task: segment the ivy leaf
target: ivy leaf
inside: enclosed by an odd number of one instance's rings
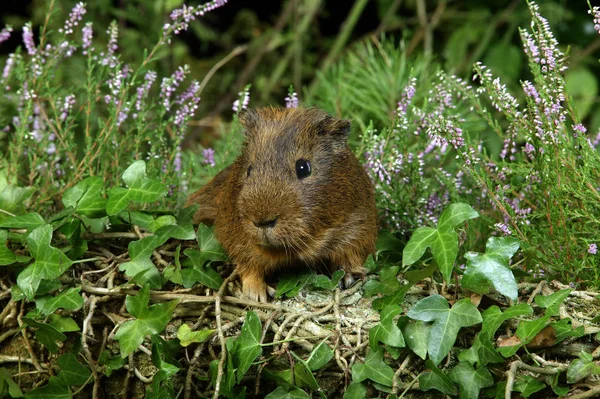
[[[306,362],[307,365],[311,371],[315,371],[319,369],[328,363],[332,359],[333,355],[333,351],[326,342],[325,339],[318,344],[314,347]]]
[[[176,284],[183,285],[183,279],[181,275],[181,266],[180,257],[181,245],[178,245],[175,252],[174,257],[174,265],[172,264],[168,265],[163,271],[163,277],[168,280]]]
[[[541,295],[536,296],[534,300],[539,306],[543,308],[548,309],[546,313],[550,313],[551,316],[558,316],[559,308],[562,303],[569,295],[573,291],[570,289],[564,289],[554,293],[550,295],[545,296]]]
[[[58,347],[56,341],[64,342],[67,338],[65,335],[58,331],[53,327],[48,324],[38,322],[30,318],[23,318],[23,320],[27,325],[31,327],[36,328],[35,335],[36,339],[47,347],[48,350],[52,353],[58,353]]]
[[[137,319],[128,321],[121,325],[119,329],[115,335],[115,339],[119,341],[120,345],[121,356],[124,358],[134,351],[143,341],[146,335],[151,334],[158,334],[164,329],[171,318],[178,301],[177,300],[164,303],[155,304],[148,307],[149,297],[149,286],[145,285],[135,296],[126,295],[126,307],[129,313]]]
[[[7,238],[8,234],[6,230],[0,229],[0,266],[10,265],[16,262],[16,257],[14,253],[7,247]]]
[[[135,162],[126,169],[122,176],[128,188],[115,187],[108,191],[108,201],[106,207],[107,215],[116,215],[127,207],[131,201],[142,203],[154,202],[163,197],[168,191],[164,184],[157,180],[146,177],[146,166],[145,162],[140,160]]]
[[[4,368],[0,368],[0,396],[4,397],[8,394],[10,397],[15,398],[23,397],[23,394],[19,387],[19,385],[14,382],[8,370]]]
[[[402,310],[399,306],[393,305],[388,305],[381,311],[380,322],[379,324],[372,328],[369,334],[369,339],[372,346],[378,345],[379,341],[394,347],[404,347],[405,345],[404,338],[400,329],[393,320]]]
[[[479,216],[478,212],[473,209],[470,205],[463,203],[454,203],[447,206],[442,213],[439,219],[437,226],[438,231],[445,232],[452,231],[454,227],[463,222],[470,219],[476,218]]]
[[[186,347],[193,343],[200,343],[205,341],[213,335],[216,330],[209,329],[205,329],[197,331],[192,331],[189,325],[184,323],[179,328],[177,333],[177,337],[180,341],[181,346]]]
[[[150,288],[156,289],[161,287],[162,281],[159,271],[151,260],[151,256],[153,252],[158,246],[158,236],[152,235],[139,240],[130,242],[128,246],[130,261],[120,264],[119,270],[124,271],[126,275],[132,278],[142,273],[144,273],[138,282],[141,287],[149,283]]]
[[[367,387],[363,384],[356,382],[351,382],[353,383],[349,384],[345,392],[344,391],[343,399],[362,399],[366,398]]]
[[[105,350],[101,352],[98,361],[99,366],[104,366],[104,374],[109,378],[113,372],[120,369],[126,364],[127,360],[119,356],[111,357],[108,352]]]
[[[233,344],[232,355],[233,364],[236,370],[238,385],[254,361],[262,352],[262,348],[260,344],[260,339],[262,331],[262,327],[261,322],[258,316],[255,312],[250,311],[246,315],[244,323],[240,334]]]
[[[31,232],[27,238],[28,246],[31,254],[35,260],[35,262],[22,271],[17,278],[17,284],[29,300],[33,299],[42,280],[46,280],[55,279],[63,274],[72,265],[72,261],[60,250],[50,245],[52,236],[52,226],[48,224],[37,228]]]
[[[297,387],[293,387],[289,390],[282,387],[278,387],[272,392],[265,396],[265,399],[310,399],[310,396],[306,392],[301,389]]]
[[[476,370],[468,363],[460,363],[449,372],[449,378],[460,386],[460,397],[467,399],[475,399],[479,398],[480,389],[492,386],[494,382],[493,378],[487,368],[481,367]]]
[[[71,353],[66,353],[57,358],[60,369],[57,377],[64,382],[66,386],[78,385],[82,385],[86,383],[91,374],[90,370],[77,361],[77,358]]]
[[[569,319],[562,319],[555,322],[549,323],[554,329],[556,333],[556,344],[564,340],[564,339],[572,337],[577,338],[582,337],[585,333],[585,329],[583,325],[581,325],[574,329],[572,327],[572,321]]]
[[[193,211],[194,207],[185,208],[180,211],[176,219],[169,215],[165,215],[158,218],[154,221],[151,227],[160,240],[161,244],[169,238],[174,238],[180,240],[192,240],[196,239],[196,233],[193,226]],[[173,218],[173,222],[162,225],[158,224],[160,219]]]
[[[203,257],[207,260],[214,261],[223,261],[228,260],[222,247],[219,243],[212,229],[204,224],[199,224],[197,232],[197,239],[199,246],[200,251],[203,253]]]
[[[438,266],[445,281],[450,281],[452,270],[458,254],[458,235],[454,231],[444,232],[440,232],[438,229],[436,238],[431,245],[431,251],[434,259]]]
[[[36,299],[36,308],[40,310],[43,315],[48,315],[54,313],[57,309],[62,308],[68,310],[78,310],[83,306],[84,302],[83,298],[79,294],[81,289],[73,287],[63,291],[53,297],[44,297]]]
[[[575,359],[571,362],[567,371],[567,383],[573,384],[589,376],[596,374],[600,374],[600,366],[595,364],[591,355],[587,353],[582,352],[579,359]]]
[[[152,363],[158,368],[158,372],[154,374],[151,384],[146,388],[146,397],[159,399],[167,397],[175,397],[171,377],[179,371],[179,367],[168,362],[167,359],[173,361],[167,343],[158,335],[156,335],[152,337],[152,356],[151,354]]]
[[[421,227],[414,231],[409,241],[406,245],[403,251],[402,264],[405,266],[413,264],[423,256],[428,247],[430,247],[437,237],[437,230],[429,227]]]
[[[57,377],[51,376],[47,384],[39,388],[36,388],[24,394],[26,399],[46,399],[50,398],[55,399],[72,399],[72,394],[68,386],[61,380]]]
[[[449,377],[436,367],[429,358],[425,362],[426,367],[432,371],[423,372],[419,376],[419,386],[422,391],[427,391],[433,389],[435,389],[447,395],[456,395],[456,389]]]
[[[431,359],[436,365],[447,355],[454,344],[458,333],[461,327],[467,327],[481,322],[482,318],[476,307],[466,298],[459,301],[450,309],[447,301],[441,295],[434,295],[423,299],[416,303],[414,307],[408,312],[408,316],[413,319],[429,322],[433,322],[430,331],[428,339],[428,352]]]
[[[385,386],[391,387],[394,374],[394,370],[383,361],[383,348],[378,346],[371,348],[366,357],[364,363],[355,363],[352,368],[352,380],[355,382],[361,382],[368,379]]]
[[[275,296],[276,298],[280,298],[284,295],[289,298],[293,297],[308,283],[312,276],[312,273],[286,273],[278,280]]]
[[[19,215],[11,217],[6,218],[0,221],[0,228],[25,229],[32,230],[45,224],[44,218],[37,213],[33,212],[23,215]]]
[[[482,315],[483,319],[482,328],[480,334],[481,338],[488,340],[492,340],[496,332],[504,322],[510,319],[533,314],[533,310],[530,305],[522,302],[521,304],[515,305],[502,312],[498,306],[492,306],[484,311]]]
[[[399,271],[399,266],[383,267],[379,272],[379,280],[369,280],[365,285],[365,296],[372,296],[378,294],[383,294],[388,295],[392,294],[401,288],[403,286],[398,282],[397,275]]]
[[[516,280],[509,266],[509,260],[519,248],[519,241],[512,237],[492,237],[487,241],[485,254],[472,252],[468,252],[463,256],[468,259],[465,272],[462,281],[462,285],[474,292],[482,294],[487,294],[490,285],[497,291],[513,300],[517,300],[518,294]]]
[[[184,253],[188,258],[183,263],[184,268],[181,271],[182,283],[185,288],[189,288],[198,282],[207,287],[214,289],[219,289],[223,283],[223,279],[216,270],[206,263],[207,259],[206,254],[201,251],[187,248]]]
[[[332,274],[331,279],[324,275],[315,275],[311,282],[311,286],[315,287],[315,288],[329,291],[333,290],[338,287],[340,281],[345,274],[344,270],[337,270]]]
[[[294,366],[294,380],[297,386],[308,389],[314,391],[319,389],[319,385],[310,369],[305,361],[292,351],[289,351],[292,355],[297,361]]]
[[[27,199],[35,192],[35,188],[31,187],[19,187],[12,185],[6,185],[6,180],[3,180],[0,184],[0,209],[9,213],[0,212],[0,221],[10,218],[9,214],[18,215],[24,214],[26,212],[25,205]]]
[[[522,375],[519,379],[514,385],[513,391],[521,392],[522,396],[526,398],[539,391],[545,388],[547,385],[533,377],[526,375]]]
[[[73,207],[78,214],[91,218],[99,218],[106,215],[106,209],[107,201],[104,197],[104,182],[102,178],[97,176],[93,176],[84,179],[63,193],[62,201],[66,208]]]
[[[58,331],[62,333],[68,332],[72,332],[81,331],[77,323],[73,318],[66,316],[61,316],[57,314],[50,314],[48,317],[48,324]]]
[[[407,317],[400,317],[399,323],[403,336],[406,342],[406,346],[412,350],[415,354],[425,360],[427,352],[428,339],[431,327],[431,324],[420,321],[412,321]]]

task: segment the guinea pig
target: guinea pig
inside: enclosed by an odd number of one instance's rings
[[[232,164],[220,172],[205,186],[190,196],[186,205],[200,204],[193,222],[214,225],[217,238],[237,266],[244,295],[252,300],[266,302],[268,287],[264,279],[273,272],[300,267],[326,270],[330,272],[341,269],[346,272],[343,281],[346,288],[364,273],[363,265],[368,255],[374,253],[377,236],[377,213],[373,186],[367,174],[347,144],[351,122],[334,118],[315,108],[293,108],[287,109],[268,107],[244,111],[239,116],[246,138],[241,154]]]

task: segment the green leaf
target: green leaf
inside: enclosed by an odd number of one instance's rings
[[[414,353],[422,359],[425,360],[427,355],[428,339],[431,327],[431,325],[422,321],[412,321],[407,317],[401,317],[399,323],[403,336],[406,342],[406,346],[411,349]]]
[[[272,392],[265,396],[265,399],[310,399],[309,395],[301,389],[297,387],[293,387],[289,390],[282,387],[278,387]]]
[[[480,389],[492,386],[494,382],[493,378],[487,368],[481,367],[476,370],[468,363],[460,363],[449,372],[449,378],[460,386],[460,397],[467,399],[475,399],[479,398]]]
[[[514,385],[513,391],[521,392],[522,396],[526,398],[539,391],[546,388],[546,384],[532,377],[527,375],[522,375],[519,379]]]
[[[119,187],[112,187],[108,192],[108,198],[106,206],[106,213],[110,216],[115,215],[126,209],[130,202],[129,194],[129,190],[125,188]]]
[[[188,324],[183,323],[180,327],[177,333],[177,337],[180,341],[181,346],[186,347],[193,343],[200,343],[205,341],[213,335],[216,330],[210,329],[205,329],[197,331],[192,331]]]
[[[344,391],[343,399],[362,399],[366,398],[367,387],[363,384],[356,382],[352,382],[347,388],[345,392]]]
[[[404,248],[402,260],[403,266],[411,265],[422,257],[428,247],[430,247],[437,237],[437,230],[429,227],[421,227],[414,231],[409,241]]]
[[[14,253],[7,247],[7,238],[8,234],[6,230],[0,229],[0,266],[10,265],[16,262],[16,257]]]
[[[371,348],[366,357],[364,363],[355,363],[352,368],[352,380],[355,382],[361,382],[369,379],[380,384],[387,386],[392,386],[394,372],[392,368],[383,361],[383,348],[376,346]]]
[[[158,270],[152,261],[151,258],[153,252],[158,246],[158,236],[151,236],[145,237],[139,240],[130,242],[128,248],[129,251],[130,261],[121,264],[119,268],[121,271],[125,271],[126,275],[132,278],[144,272],[143,276],[138,282],[141,286],[149,284],[151,288],[156,289],[162,287],[162,279]]]
[[[333,351],[326,342],[326,339],[322,341],[314,347],[311,353],[306,361],[306,363],[311,371],[315,371],[319,369],[328,363],[332,359],[333,355]]]
[[[324,275],[315,275],[311,281],[310,285],[318,289],[328,290],[329,291],[333,290],[338,287],[339,283],[345,274],[344,270],[337,270],[332,274],[331,279]]]
[[[104,374],[109,378],[113,372],[120,369],[127,363],[126,359],[119,356],[111,357],[107,350],[103,350],[99,356],[98,363],[100,366],[104,366]]]
[[[44,219],[37,213],[33,212],[24,215],[20,215],[3,219],[0,223],[0,228],[23,229],[31,230],[44,225],[45,223]]]
[[[440,232],[446,232],[453,231],[454,227],[463,222],[470,219],[476,218],[480,215],[470,205],[463,203],[454,203],[447,206],[442,213],[437,224],[437,230]]]
[[[33,230],[27,238],[28,246],[31,254],[36,261],[20,273],[17,279],[17,284],[29,300],[33,299],[39,286],[41,281],[45,279],[55,279],[63,274],[71,266],[72,262],[62,251],[50,245],[52,237],[52,225],[44,225]]]
[[[247,314],[239,336],[234,342],[232,354],[233,363],[237,371],[237,382],[240,383],[242,379],[254,361],[262,352],[262,348],[260,344],[260,339],[262,331],[262,327],[261,322],[258,316],[255,312],[250,311]]]
[[[378,235],[376,245],[376,251],[378,256],[380,253],[389,252],[400,252],[400,248],[402,247],[402,242],[397,238],[388,230],[381,230]]]
[[[26,399],[72,399],[72,394],[69,388],[63,381],[56,377],[51,376],[47,385],[39,388],[36,388],[24,394]]]
[[[91,375],[90,370],[77,361],[77,358],[71,353],[66,353],[57,358],[60,369],[57,377],[64,382],[66,386],[78,385],[82,385],[86,383]]]
[[[6,394],[13,398],[19,398],[24,396],[18,385],[13,380],[8,370],[4,368],[0,368],[0,397],[7,397]]]
[[[168,280],[176,284],[183,285],[183,279],[181,273],[180,253],[181,249],[181,245],[178,245],[175,252],[174,257],[174,265],[172,264],[168,265],[163,271],[163,277]]]
[[[292,273],[285,273],[278,281],[275,296],[277,299],[285,295],[289,298],[293,297],[304,287],[311,277],[313,275],[310,273]]]
[[[0,221],[10,218],[9,214],[20,215],[25,213],[26,211],[25,205],[28,198],[35,192],[35,188],[31,187],[17,187],[13,185],[5,185],[4,187],[0,187],[0,207],[4,212],[0,212]]]
[[[486,294],[489,286],[494,287],[497,291],[515,301],[518,296],[516,280],[509,266],[509,260],[519,248],[519,241],[511,237],[492,237],[487,241],[485,254],[469,252],[464,255],[466,259],[468,259],[465,272],[462,281],[462,285],[466,288],[477,293]]]
[[[482,318],[476,307],[466,298],[462,299],[455,303],[453,307],[449,309],[448,303],[441,295],[433,295],[417,302],[413,308],[408,312],[408,316],[413,319],[429,322],[433,322],[430,331],[428,339],[428,352],[431,359],[436,365],[447,355],[454,344],[458,333],[461,327],[467,327],[481,322]]]
[[[61,292],[56,296],[48,298],[40,298],[36,300],[36,306],[45,316],[55,312],[57,309],[62,308],[68,310],[78,310],[83,306],[84,300],[79,294],[81,288],[71,288]]]
[[[128,321],[121,325],[119,329],[115,335],[115,339],[119,341],[120,345],[121,355],[124,358],[134,351],[143,341],[146,335],[151,334],[158,334],[164,329],[171,318],[178,301],[173,301],[155,304],[148,307],[149,297],[149,287],[145,286],[134,296],[127,295],[126,300],[126,309],[137,319]]]
[[[369,280],[365,285],[365,296],[372,296],[376,294],[382,294],[389,295],[394,293],[403,287],[402,286],[397,279],[397,275],[399,271],[399,266],[393,266],[391,267],[386,267],[382,268],[379,272],[379,280]]]
[[[182,282],[184,287],[189,288],[198,282],[207,287],[214,289],[219,289],[223,282],[222,277],[211,266],[206,264],[207,260],[206,253],[188,248],[183,253],[188,257],[188,261],[183,263],[184,268],[181,270]]]
[[[214,261],[223,261],[228,260],[222,247],[219,243],[212,229],[204,224],[199,224],[197,232],[197,239],[199,246],[200,251],[203,253],[203,257],[207,260]]]
[[[433,362],[429,359],[425,361],[426,367],[432,371],[423,372],[419,376],[419,386],[422,391],[427,391],[433,389],[435,389],[447,395],[456,395],[457,391],[454,385],[448,376],[447,376],[433,364]]]
[[[58,331],[62,333],[68,332],[72,332],[81,331],[77,323],[73,318],[66,316],[62,316],[55,314],[50,314],[48,317],[48,324]]]
[[[58,347],[56,341],[64,342],[67,338],[65,335],[58,331],[53,327],[48,324],[38,322],[30,318],[23,318],[23,320],[28,326],[36,328],[35,335],[36,339],[47,347],[48,350],[52,353],[58,353]]]
[[[589,376],[596,374],[600,374],[600,365],[596,365],[596,364],[590,354],[581,353],[579,359],[575,359],[571,362],[567,371],[567,383],[573,384]]]
[[[402,310],[399,306],[393,305],[388,305],[381,311],[380,322],[379,324],[372,328],[369,334],[370,344],[374,346],[381,342],[394,347],[404,347],[405,345],[404,339],[401,331],[394,321],[394,317],[398,315]]]
[[[582,337],[585,333],[585,329],[583,325],[581,325],[576,328],[572,328],[572,321],[569,319],[562,319],[555,322],[549,323],[555,329],[556,335],[556,343],[560,342],[567,338],[577,338]]]
[[[439,268],[445,281],[450,281],[452,272],[458,253],[458,236],[454,231],[444,232],[438,231],[436,238],[431,244],[431,250],[433,257]]]
[[[96,176],[86,178],[65,192],[62,199],[63,203],[66,207],[73,207],[78,214],[93,218],[99,218],[106,215],[106,209],[107,201],[104,197],[104,183],[103,178]]]
[[[569,295],[573,291],[570,289],[564,289],[554,293],[550,295],[544,296],[540,295],[536,296],[534,300],[539,306],[543,308],[548,309],[547,312],[552,316],[556,316],[559,312],[559,308],[562,303]]]
[[[482,328],[480,334],[483,338],[491,341],[499,327],[507,320],[533,314],[533,310],[530,305],[522,302],[521,304],[515,305],[502,312],[498,306],[492,306],[484,311],[482,315],[483,319]]]

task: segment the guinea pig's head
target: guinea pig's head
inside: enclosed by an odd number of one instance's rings
[[[340,204],[331,204],[332,194],[336,189],[336,177],[332,175],[334,165],[349,154],[346,142],[350,127],[350,121],[337,119],[318,109],[291,108],[287,109],[262,108],[246,111],[240,115],[240,120],[246,131],[246,143],[238,160],[241,173],[237,207],[240,213],[243,229],[260,249],[275,256],[306,253],[314,250],[320,235],[337,215],[335,210]]]

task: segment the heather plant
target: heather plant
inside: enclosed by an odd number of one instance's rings
[[[172,37],[185,30],[193,19],[222,5],[226,2],[218,0],[196,7],[184,7],[173,12],[158,37],[154,47],[145,51],[144,60],[138,65],[129,65],[120,59],[118,40],[119,29],[116,23],[111,24],[107,32],[95,32],[93,22],[85,22],[86,6],[79,2],[70,13],[63,27],[54,32],[48,29],[52,17],[57,16],[53,1],[49,2],[46,21],[36,38],[29,23],[22,30],[23,48],[8,57],[0,83],[3,88],[2,103],[9,112],[3,114],[6,124],[3,128],[6,143],[1,161],[9,183],[35,187],[34,204],[44,204],[88,176],[99,176],[107,184],[117,183],[124,169],[134,161],[146,160],[148,175],[169,183],[171,195],[165,201],[172,203],[177,202],[183,171],[181,161],[181,144],[188,122],[195,112],[200,98],[200,86],[197,81],[185,82],[190,70],[187,65],[180,67],[170,76],[159,78],[152,68],[162,48],[170,43]],[[77,55],[87,59],[84,85],[52,85],[53,78],[60,69],[70,70],[69,59]],[[94,34],[108,36],[108,44],[105,48],[94,45]],[[9,26],[2,31],[2,38],[6,38],[11,32]]]

